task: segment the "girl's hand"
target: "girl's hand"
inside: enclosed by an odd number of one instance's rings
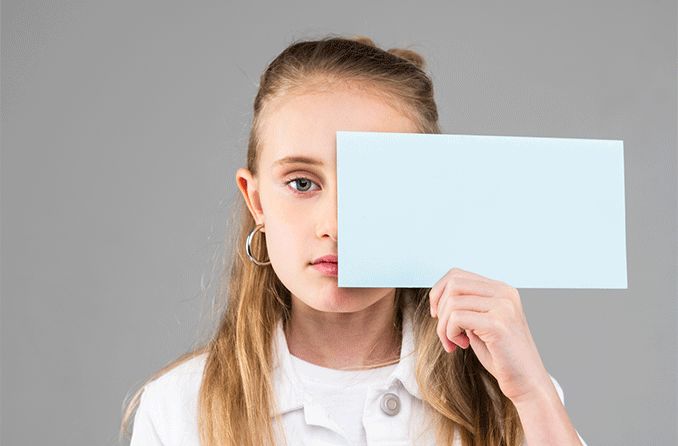
[[[451,353],[458,346],[465,349],[470,345],[482,365],[496,378],[503,393],[514,402],[527,399],[552,386],[550,377],[543,364],[531,335],[522,307],[518,291],[504,282],[492,280],[482,276],[453,267],[433,286],[429,294],[432,317],[438,317],[437,333],[446,351]]]

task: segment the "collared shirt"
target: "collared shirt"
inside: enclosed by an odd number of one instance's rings
[[[367,386],[366,395],[362,418],[366,443],[371,446],[425,445],[435,445],[434,428],[428,407],[424,404],[414,373],[414,343],[410,310],[404,313],[400,361],[384,381]],[[197,415],[198,396],[207,354],[201,354],[181,364],[145,386],[134,420],[133,432],[130,446],[199,446]],[[272,416],[279,415],[288,445],[304,445],[323,446],[351,444],[335,421],[328,415],[324,402],[314,400],[314,396],[305,390],[291,357],[282,325],[280,322],[276,329],[275,341],[276,351],[272,378],[276,405]],[[563,392],[558,382],[551,376],[552,381],[563,404]],[[453,446],[461,446],[458,433]],[[588,446],[579,436],[582,446]]]
[[[303,391],[307,394],[326,411],[328,415],[336,424],[334,430],[345,438],[348,444],[359,446],[367,446],[366,432],[362,421],[368,389],[369,387],[381,384],[392,374],[398,363],[365,370],[339,370],[320,366],[291,355],[292,362],[303,387]],[[385,405],[388,401],[392,407],[388,413],[394,414],[399,411],[398,400],[392,395],[388,395],[384,400]]]

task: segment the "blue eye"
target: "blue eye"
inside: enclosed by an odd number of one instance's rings
[[[298,185],[301,189],[302,190],[294,188],[294,192],[298,194],[303,194],[308,191],[307,187],[308,187],[312,184],[317,184],[307,178],[303,177],[298,177],[290,180],[285,183],[286,184],[291,184],[289,183],[297,182]]]

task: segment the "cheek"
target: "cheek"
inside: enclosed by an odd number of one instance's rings
[[[289,288],[288,283],[299,279],[300,275],[312,259],[314,253],[312,249],[313,237],[312,223],[298,213],[288,213],[279,206],[266,213],[265,234],[268,257],[274,270],[282,282]]]
[[[306,253],[303,246],[303,241],[308,237],[304,235],[305,228],[298,224],[287,224],[286,222],[274,221],[266,220],[266,241],[268,253],[273,266],[277,267],[286,264],[298,263],[298,259],[302,258]]]
[[[283,196],[274,190],[268,190],[262,197],[262,205],[265,215],[265,230],[268,255],[276,271],[280,268],[298,268],[301,259],[309,262],[314,253],[309,247],[313,245],[313,223],[309,217],[308,211],[300,209],[291,198]],[[271,199],[263,199],[263,197],[267,197]]]
[[[313,295],[313,284],[311,280],[312,276],[309,264],[312,260],[313,253],[303,245],[309,238],[301,224],[291,224],[281,221],[269,222],[267,217],[266,228],[266,239],[268,255],[273,269],[277,277],[292,294],[301,295]]]

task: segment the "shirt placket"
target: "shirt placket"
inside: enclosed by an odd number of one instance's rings
[[[304,418],[307,425],[310,425],[325,428],[337,436],[337,442],[327,443],[325,444],[348,444],[348,439],[346,434],[336,422],[330,418],[325,408],[312,400],[309,396],[305,396],[304,401]]]
[[[366,432],[367,444],[371,446],[397,446],[410,444],[408,433],[412,407],[412,401],[407,392],[399,382],[395,381],[390,386],[373,388],[368,390],[363,417],[363,425]]]

